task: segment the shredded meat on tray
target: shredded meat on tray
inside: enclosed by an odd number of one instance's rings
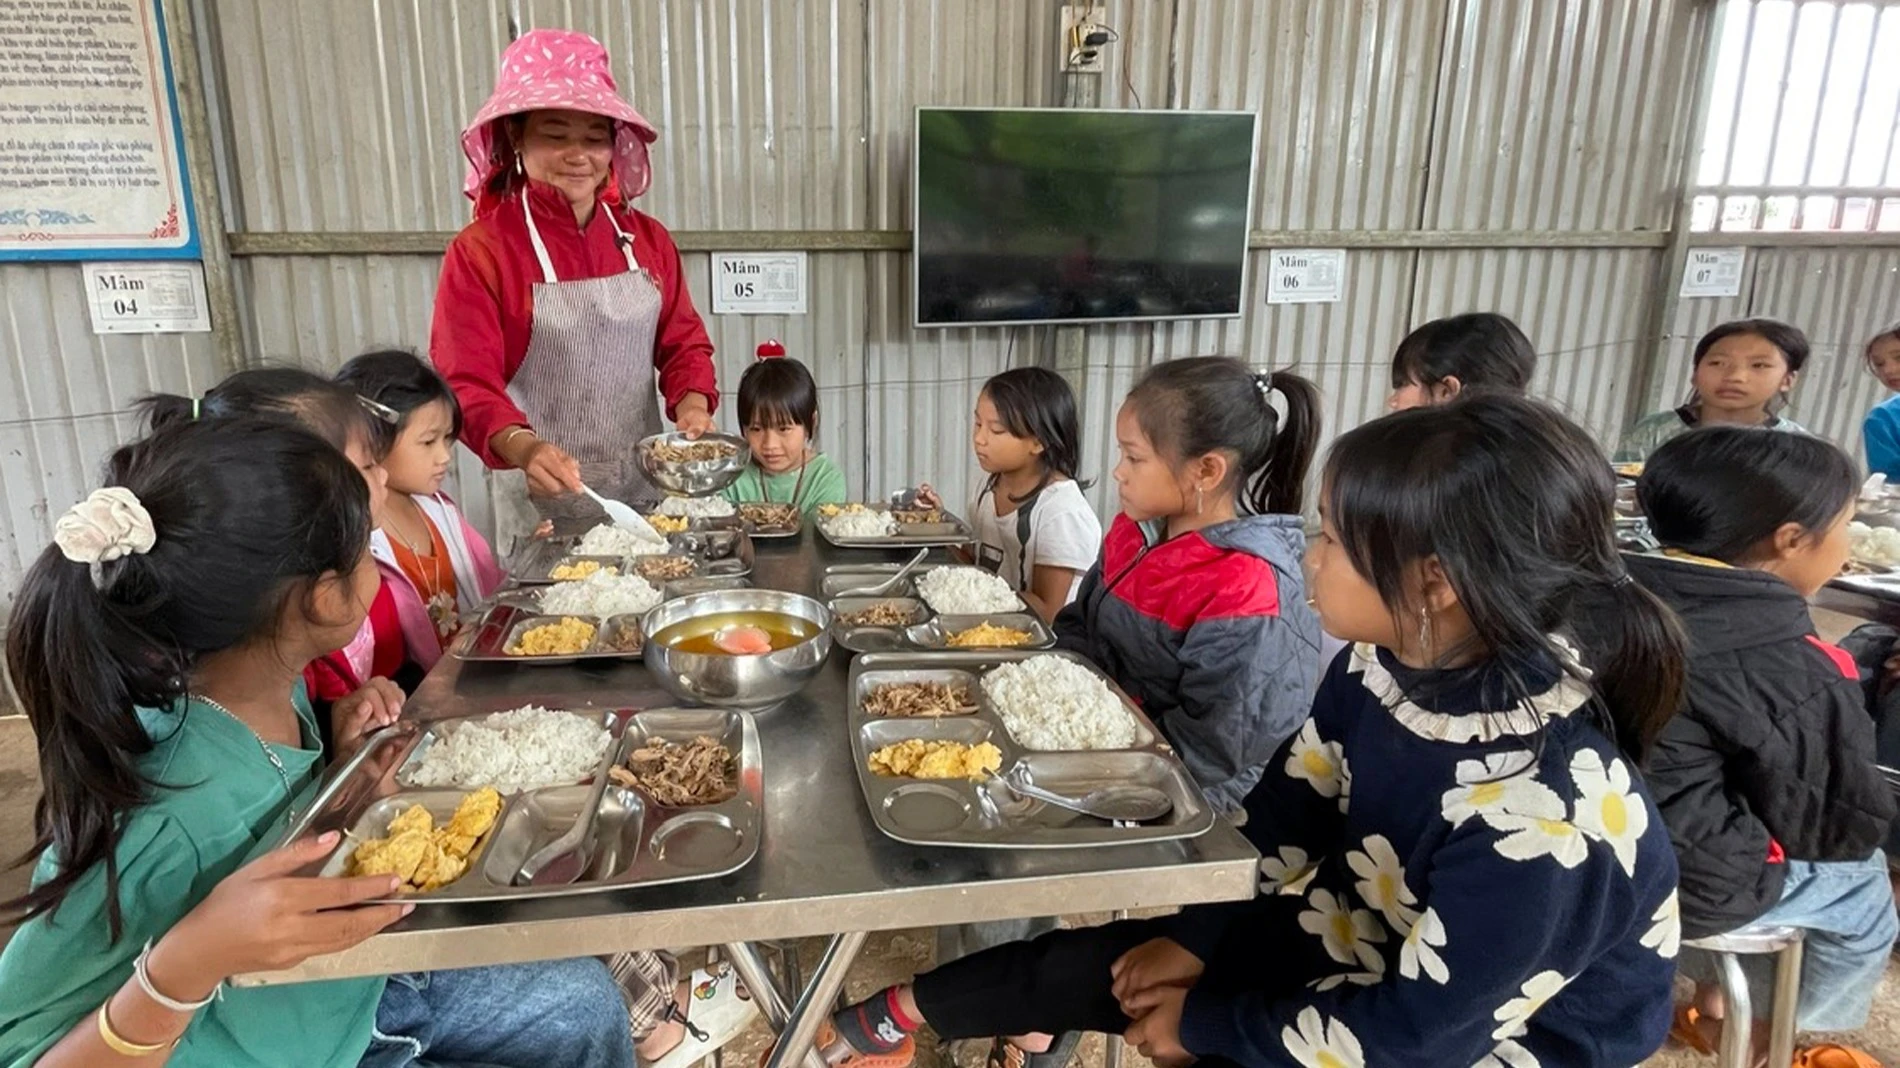
[[[739,515],[758,526],[769,528],[781,528],[794,526],[799,518],[796,506],[790,504],[774,503],[750,503],[738,505]]]
[[[696,442],[689,444],[677,444],[665,442],[656,442],[650,448],[650,454],[656,461],[664,463],[690,463],[723,460],[735,454],[736,448],[728,442]]]
[[[712,738],[700,736],[687,743],[652,742],[631,752],[625,767],[615,766],[608,774],[617,785],[637,787],[659,804],[673,808],[720,803],[736,795],[737,787],[735,762],[730,749]]]
[[[906,625],[912,623],[917,612],[913,606],[898,602],[887,602],[874,604],[861,610],[838,613],[839,622],[848,627],[889,627]]]
[[[886,683],[874,688],[865,698],[863,708],[867,715],[883,718],[912,718],[963,715],[975,711],[971,693],[966,686],[941,682]]]

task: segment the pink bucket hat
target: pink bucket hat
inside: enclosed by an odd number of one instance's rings
[[[625,200],[643,195],[652,182],[648,145],[658,137],[655,128],[618,94],[605,47],[595,38],[576,31],[541,29],[527,32],[511,44],[502,55],[495,91],[463,131],[462,144],[469,166],[463,189],[471,199],[477,199],[484,186],[509,160],[498,157],[497,120],[541,109],[567,109],[605,116],[615,122],[613,169]]]

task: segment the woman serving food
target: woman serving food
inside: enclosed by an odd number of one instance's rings
[[[710,430],[718,397],[711,342],[688,293],[677,248],[664,226],[630,206],[651,184],[648,146],[658,134],[617,92],[605,48],[592,37],[572,31],[534,30],[504,51],[495,92],[465,130],[462,143],[469,165],[464,191],[475,203],[474,220],[455,238],[444,259],[434,311],[430,356],[454,389],[464,413],[463,441],[494,471],[499,533],[505,541],[545,518],[599,514],[581,487],[621,501],[651,501],[660,495],[643,476],[633,455],[638,440],[660,431],[662,413],[690,438]]]

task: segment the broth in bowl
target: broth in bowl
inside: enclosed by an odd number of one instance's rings
[[[794,647],[816,636],[823,629],[813,621],[789,614],[766,611],[733,611],[715,613],[686,620],[668,627],[652,636],[651,641],[688,654],[722,656],[741,656],[762,655]]]

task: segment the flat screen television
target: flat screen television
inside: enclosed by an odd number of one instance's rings
[[[916,326],[955,326],[1234,317],[1243,309],[1258,116],[1250,112],[1136,110],[920,108],[916,114],[913,260]]]

